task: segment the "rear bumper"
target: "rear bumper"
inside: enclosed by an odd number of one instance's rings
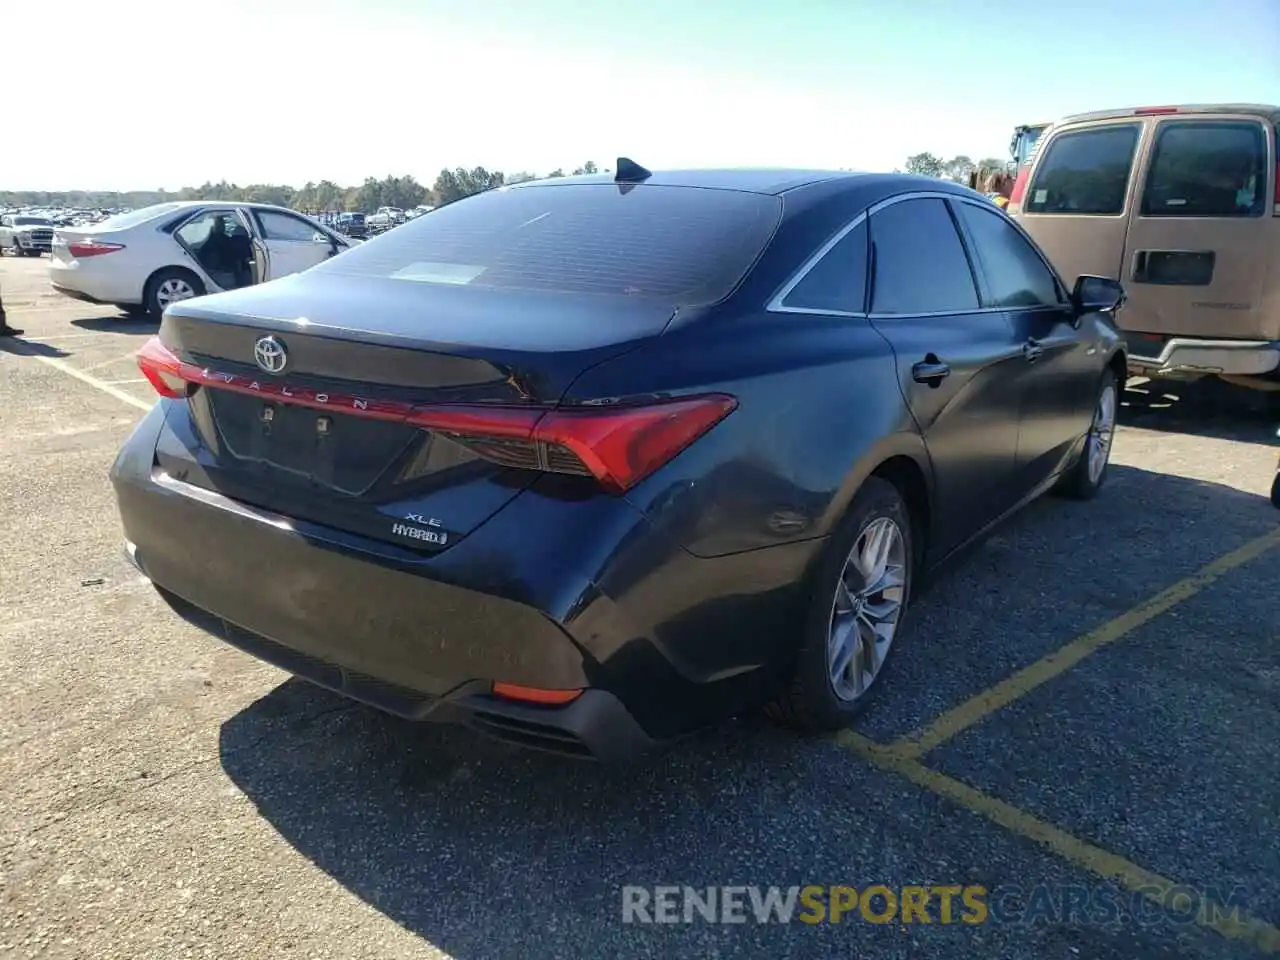
[[[142,302],[142,282],[128,271],[111,268],[109,264],[101,264],[94,261],[107,258],[91,258],[87,260],[67,262],[54,255],[49,264],[49,277],[51,285],[56,292],[70,298],[93,304],[125,304]]]
[[[83,302],[99,305],[106,304],[107,302],[83,291],[60,285],[56,283],[50,284],[56,292],[69,298]]]
[[[386,711],[412,719],[462,722],[502,740],[573,756],[620,760],[724,718],[776,690],[794,649],[788,627],[798,622],[804,595],[800,580],[818,543],[811,542],[707,560],[675,548],[635,508],[620,500],[571,502],[526,490],[520,510],[507,508],[439,555],[424,554],[261,510],[162,473],[154,467],[154,450],[168,410],[185,418],[185,407],[163,401],[144,419],[117,458],[112,477],[130,555],[176,613],[264,661]],[[570,705],[549,707],[505,700],[490,695],[494,681],[550,690],[584,690]]]
[[[164,601],[184,620],[248,654],[330,690],[398,716],[415,721],[458,723],[503,741],[572,758],[614,762],[642,755],[657,747],[615,695],[602,689],[588,689],[569,705],[554,707],[520,704],[491,695],[489,682],[473,679],[435,696],[351,669],[253,633],[184,600],[164,588],[156,588]],[[132,543],[125,550],[141,572],[147,573]]]
[[[1280,342],[1267,341],[1214,340],[1195,338],[1174,338],[1165,342],[1158,354],[1131,353],[1129,357],[1129,368],[1132,372],[1152,376],[1215,374],[1219,375],[1256,376],[1266,375],[1280,368]]]

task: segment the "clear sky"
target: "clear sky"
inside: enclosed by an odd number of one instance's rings
[[[301,183],[326,178],[348,185],[372,176],[412,174],[429,185],[443,165],[540,172],[628,155],[650,167],[771,165],[889,169],[914,152],[1005,157],[1012,126],[1082,110],[1177,102],[1242,101],[1280,103],[1280,0],[1058,0],[772,0],[105,0],[1,1],[0,189],[154,189],[212,181]]]

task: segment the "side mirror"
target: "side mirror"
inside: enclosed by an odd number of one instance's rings
[[[1077,313],[1082,314],[1093,312],[1112,314],[1119,310],[1125,302],[1126,294],[1123,286],[1119,281],[1104,277],[1091,275],[1082,275],[1077,278],[1071,296],[1072,303]]]

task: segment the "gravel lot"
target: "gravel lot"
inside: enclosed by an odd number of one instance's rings
[[[804,741],[752,717],[727,724],[641,766],[607,769],[520,753],[458,730],[411,726],[342,701],[223,646],[172,617],[120,555],[119,529],[106,472],[117,448],[150,400],[131,353],[155,327],[55,296],[46,285],[46,260],[0,259],[0,290],[24,341],[0,346],[0,703],[0,956],[313,958],[702,956],[1078,958],[1245,957],[1280,946],[1280,720],[1279,514],[1265,500],[1277,456],[1272,425],[1247,397],[1222,389],[1131,388],[1109,487],[1092,505],[1044,500],[997,533],[924,596],[880,698],[855,735]],[[624,925],[621,887],[667,885],[984,885],[1006,905],[981,925],[865,922]],[[1044,906],[1080,892],[1130,905],[1137,890],[1168,905],[1114,924]],[[1243,909],[1235,924],[1170,896],[1178,888],[1232,897]]]

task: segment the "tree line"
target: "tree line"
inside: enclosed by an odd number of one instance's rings
[[[976,173],[979,181],[1007,172],[1009,162],[995,158],[986,158],[976,161],[966,155],[960,155],[947,160],[928,152],[923,152],[908,157],[905,162],[905,172],[920,175],[951,180],[961,183],[969,183],[972,176]]]
[[[223,181],[169,191],[0,191],[0,206],[88,209],[137,208],[160,202],[190,200],[269,203],[311,212],[372,211],[383,206],[411,209],[421,205],[439,206],[500,185],[529,180],[606,172],[590,161],[567,172],[560,168],[540,176],[526,171],[508,173],[483,167],[443,169],[429,188],[411,176],[368,177],[359,185],[343,186],[331,180],[310,181],[299,187],[280,184],[236,184]],[[947,160],[926,151],[906,158],[905,172],[967,183],[975,172],[980,180],[1007,170],[1007,162],[992,157],[976,161],[963,154]]]
[[[188,187],[175,191],[162,190],[117,192],[80,190],[58,191],[0,191],[0,207],[33,207],[87,209],[137,208],[161,202],[191,200],[223,202],[262,202],[313,212],[373,211],[382,206],[410,209],[422,205],[439,206],[497,186],[529,180],[604,172],[591,160],[567,173],[562,168],[540,176],[523,171],[510,174],[482,167],[443,169],[429,188],[411,176],[388,176],[380,180],[372,176],[356,186],[343,186],[331,181],[308,182],[300,187],[277,184],[257,184],[241,185],[224,181]]]

